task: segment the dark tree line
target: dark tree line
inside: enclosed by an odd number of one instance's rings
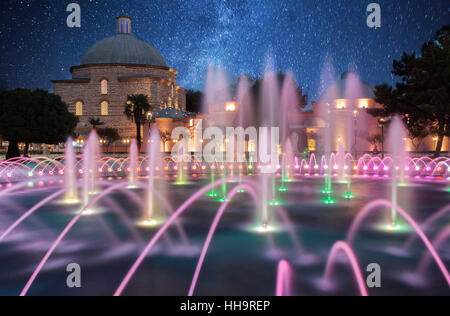
[[[28,155],[28,145],[32,143],[57,144],[66,141],[67,137],[72,134],[78,122],[78,118],[69,112],[67,104],[62,101],[60,97],[42,90],[38,90],[32,91],[24,89],[15,89],[17,90],[5,91],[0,92],[0,134],[3,140],[9,141],[9,146],[7,155],[7,159],[20,156],[18,145],[20,143],[26,143],[25,154]]]
[[[393,74],[400,78],[395,87],[385,84],[376,87],[375,92],[377,102],[383,105],[382,109],[372,111],[373,115],[379,117],[389,117],[398,114],[402,117],[411,138],[419,141],[430,135],[438,135],[438,141],[435,150],[436,157],[441,154],[444,138],[450,136],[450,24],[440,29],[433,39],[423,45],[419,54],[414,53],[404,53],[401,59],[393,61]]]

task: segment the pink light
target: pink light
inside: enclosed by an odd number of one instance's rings
[[[60,175],[64,175],[64,171],[62,170],[60,170],[59,173]]]
[[[376,166],[373,168],[375,171],[379,170],[379,168],[380,167]]]
[[[334,167],[334,170],[338,170],[338,166],[336,164]]]
[[[292,270],[289,264],[284,260],[283,260],[279,262],[278,267],[277,273],[276,292],[276,296],[279,297],[286,296],[290,296],[291,294],[291,288],[290,290],[291,284],[292,274]]]
[[[316,165],[315,164],[314,169],[318,170],[316,169],[319,169],[319,167],[320,166]]]
[[[384,171],[388,171],[389,169],[389,167],[385,166],[384,169]]]
[[[301,166],[297,165],[296,164],[295,169],[300,169],[300,167]]]
[[[350,245],[344,242],[338,241],[333,247],[330,253],[326,268],[325,275],[325,280],[329,281],[333,275],[335,262],[339,253],[344,253],[348,258],[358,285],[361,296],[367,297],[368,293],[363,275],[361,270],[360,265],[356,256]]]
[[[431,169],[432,168],[428,167],[427,166],[426,171],[431,171]]]
[[[368,169],[367,165],[366,167],[365,165],[363,168],[364,171],[367,171]]]
[[[309,165],[305,165],[305,169],[310,169]]]
[[[40,176],[43,176],[44,174],[41,170],[39,173]]]
[[[202,170],[206,170],[206,166],[202,166]]]

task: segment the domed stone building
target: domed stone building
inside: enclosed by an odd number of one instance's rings
[[[81,135],[86,135],[91,129],[89,122],[90,118],[100,118],[105,127],[117,128],[121,137],[126,140],[137,137],[135,124],[129,121],[124,114],[124,110],[128,95],[137,94],[147,94],[155,118],[159,111],[166,109],[172,109],[182,111],[186,110],[186,90],[177,85],[177,71],[167,66],[165,59],[158,50],[147,42],[132,34],[132,20],[124,15],[117,18],[117,34],[99,41],[87,51],[82,60],[80,65],[71,68],[72,80],[53,80],[54,93],[61,96],[62,100],[69,105],[69,110],[78,116],[81,121],[76,131]]]

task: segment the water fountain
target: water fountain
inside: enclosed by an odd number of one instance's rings
[[[331,141],[334,119],[329,112],[337,93],[331,84],[335,80],[330,62],[326,61],[322,77],[325,94],[320,103],[320,116],[328,125],[322,132],[324,147],[314,154],[299,156],[289,131],[293,123],[288,114],[296,105],[295,84],[291,74],[281,83],[272,67],[267,67],[260,96],[252,96],[247,78],[240,78],[236,98],[239,106],[232,126],[246,128],[253,125],[280,126],[279,168],[269,174],[270,168],[249,158],[238,164],[217,162],[207,163],[191,159],[183,138],[179,140],[178,161],[160,155],[160,134],[156,128],[151,131],[147,157],[140,156],[133,141],[128,158],[100,155],[98,139],[94,131],[89,137],[80,157],[76,157],[71,138],[67,142],[65,156],[24,158],[0,161],[0,295],[72,295],[72,291],[60,280],[68,262],[83,262],[83,276],[90,285],[78,290],[84,295],[274,295],[368,295],[373,294],[450,295],[449,256],[445,250],[449,240],[450,198],[446,190],[449,186],[450,158],[408,157],[405,150],[405,136],[400,118],[394,119],[390,127],[389,154],[383,159],[375,155],[354,153],[354,126],[346,130],[345,140],[335,148]],[[227,76],[214,68],[209,70],[206,88],[206,108],[210,111]],[[383,287],[376,292],[366,286],[366,264],[376,260],[383,262]],[[332,193],[346,186],[347,194],[357,193],[358,198],[341,204]],[[379,229],[379,218],[373,215],[391,213],[388,229]],[[350,97],[357,97],[357,76],[345,92]],[[401,197],[404,190],[415,201],[405,208]],[[265,111],[258,125],[252,110],[257,106]],[[317,200],[321,190],[325,194],[324,204],[337,204],[331,209]],[[346,113],[345,119],[359,129],[360,123]],[[397,229],[401,218],[408,230]],[[269,141],[265,149],[269,152],[274,149]],[[81,206],[72,204],[82,199]]]

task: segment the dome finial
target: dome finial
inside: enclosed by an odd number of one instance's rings
[[[117,18],[118,32],[118,34],[131,34],[131,19],[126,15],[122,15]]]

